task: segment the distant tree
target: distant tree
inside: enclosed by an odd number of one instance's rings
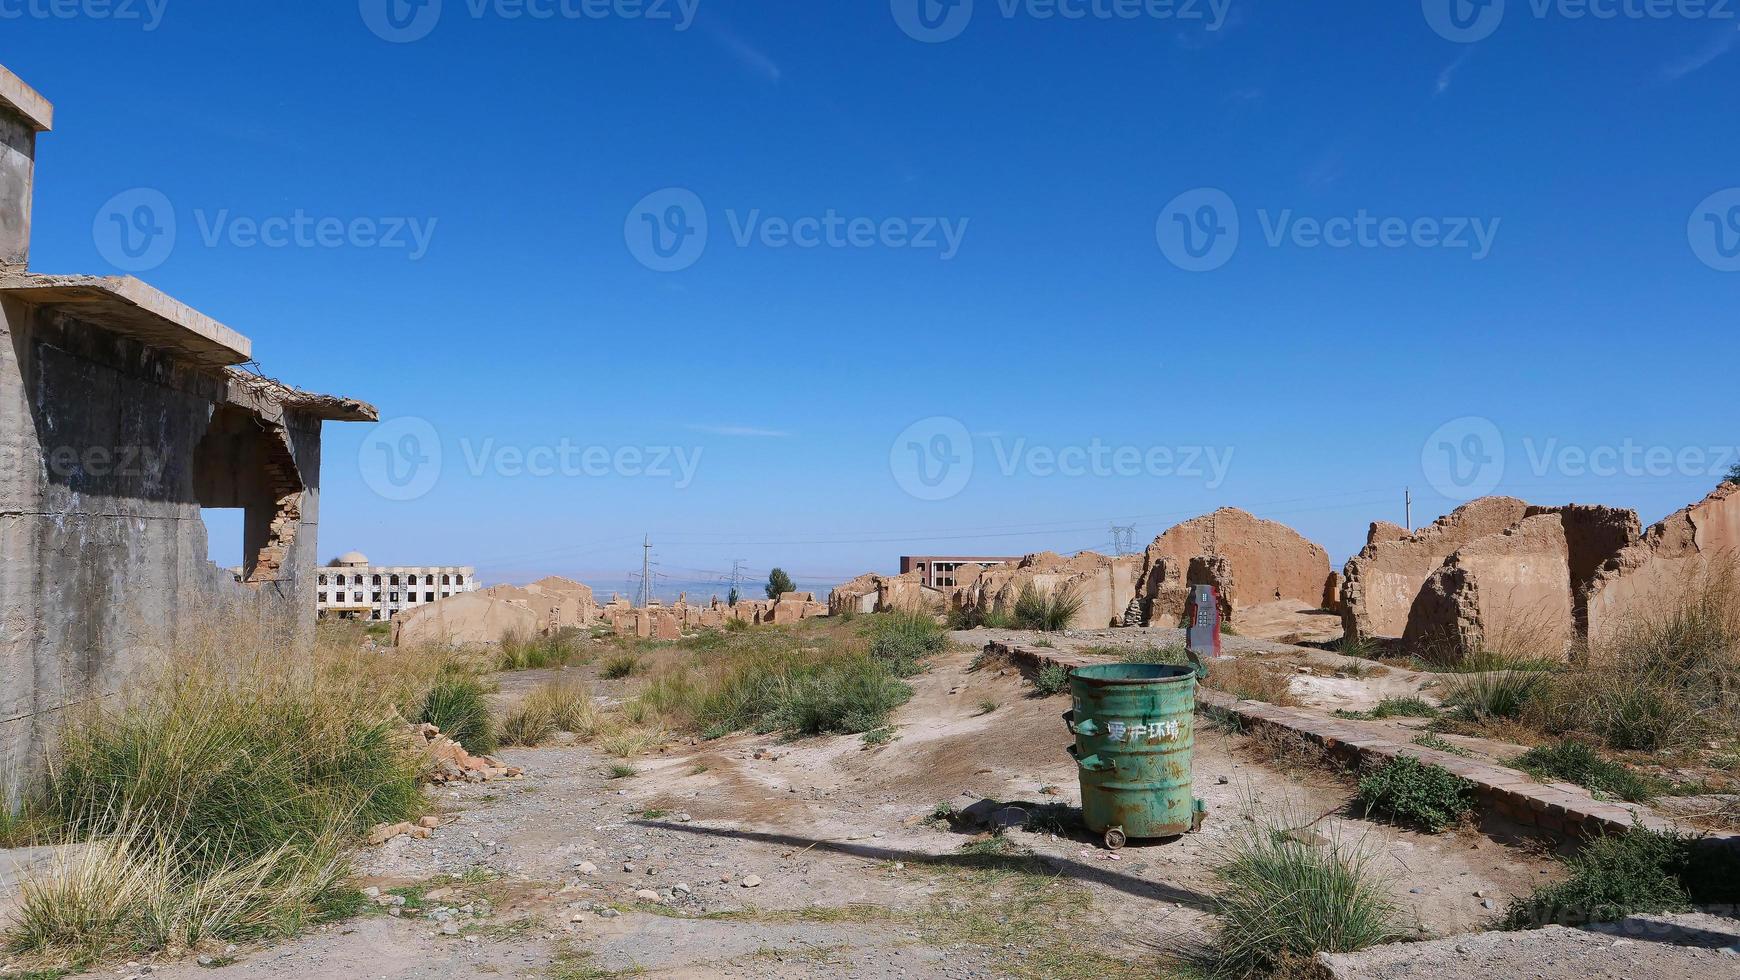
[[[1725,482],[1740,484],[1740,463],[1735,463],[1725,478]]]
[[[730,589],[728,596],[728,606],[733,607],[738,604],[739,598],[738,588],[734,587]]]
[[[769,599],[777,599],[783,594],[796,591],[795,585],[790,577],[780,568],[774,568],[771,572],[766,588],[766,594]]]

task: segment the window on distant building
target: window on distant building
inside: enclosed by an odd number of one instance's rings
[[[435,592],[426,592],[424,600],[426,602],[434,602],[436,598]]]

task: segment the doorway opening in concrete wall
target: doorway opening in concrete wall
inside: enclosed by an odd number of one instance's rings
[[[230,567],[223,556],[241,553],[241,582],[253,586],[278,581],[300,522],[304,486],[282,427],[235,405],[217,408],[193,456],[193,485],[217,566]],[[223,543],[223,535],[235,518],[219,514],[240,512],[239,527],[228,540],[239,542],[239,549]]]

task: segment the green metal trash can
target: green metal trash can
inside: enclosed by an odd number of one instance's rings
[[[1197,670],[1190,667],[1117,663],[1078,667],[1069,674],[1074,706],[1063,718],[1076,739],[1069,751],[1078,763],[1084,822],[1093,833],[1102,834],[1107,848],[1120,848],[1128,838],[1169,838],[1200,829],[1207,808],[1191,794]]]

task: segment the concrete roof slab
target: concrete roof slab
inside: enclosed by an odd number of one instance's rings
[[[4,66],[0,64],[0,108],[9,109],[19,115],[39,133],[52,130],[53,108],[51,103]]]
[[[250,339],[133,277],[61,276],[20,273],[0,276],[0,293],[33,305],[56,309],[105,329],[133,337],[145,343],[177,352],[196,362],[216,368],[244,363],[252,358]]]

